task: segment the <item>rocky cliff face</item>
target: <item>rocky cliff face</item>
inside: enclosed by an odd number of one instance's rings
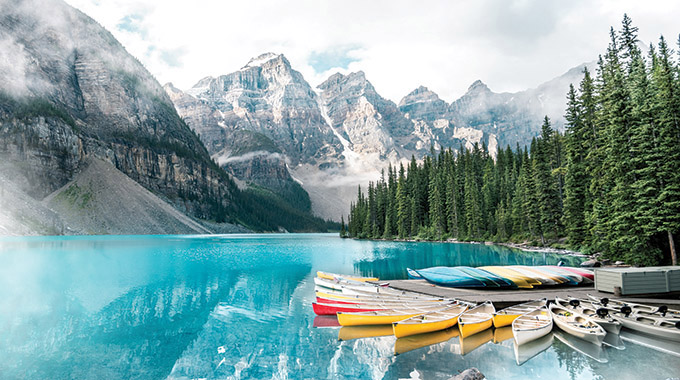
[[[274,141],[290,160],[293,165],[308,163],[321,165],[337,158],[342,148],[340,142],[323,118],[317,104],[316,95],[300,73],[292,69],[287,59],[282,55],[267,53],[253,59],[237,72],[215,78],[211,77],[205,78],[200,81],[186,93],[210,108],[213,116],[207,128],[213,129],[220,127],[228,137],[231,131],[246,130],[258,133]],[[178,106],[181,113],[195,128],[197,132],[203,134],[204,123],[199,120],[202,116]],[[220,145],[219,141],[210,141],[207,146],[217,152]]]
[[[171,101],[163,89],[138,61],[133,58],[108,32],[87,16],[58,0],[7,0],[0,3],[0,44],[6,57],[0,63],[0,152],[3,170],[10,173],[21,190],[39,199],[64,185],[80,170],[87,157],[96,157],[108,162],[146,188],[172,203],[180,209],[200,218],[223,219],[228,209],[235,207],[230,200],[235,187],[227,175],[214,164],[199,139],[184,123],[175,111]]]

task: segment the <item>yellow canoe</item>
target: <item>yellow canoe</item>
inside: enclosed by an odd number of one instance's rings
[[[392,325],[370,325],[368,326],[344,326],[340,328],[338,335],[338,340],[342,341],[346,341],[356,339],[374,337],[389,336],[393,334]]]
[[[493,313],[495,313],[495,309],[492,303],[488,301],[477,306],[462,313],[458,318],[458,325],[461,337],[465,338],[473,335],[492,327]]]
[[[544,285],[558,285],[567,282],[563,277],[554,275],[540,270],[530,266],[513,266],[512,269],[529,276],[534,275],[536,280],[540,281]]]
[[[393,323],[394,334],[397,338],[447,329],[455,325],[459,316],[468,308],[468,304],[456,304],[441,310],[411,317],[398,322]]]
[[[458,329],[454,327],[429,333],[420,334],[399,338],[396,340],[394,350],[396,355],[402,354],[419,348],[441,343],[449,340],[460,335],[459,334]]]
[[[428,305],[404,306],[400,307],[396,305],[393,309],[388,309],[371,311],[353,312],[337,312],[338,323],[342,326],[375,325],[390,324],[429,312],[438,311],[447,308],[447,305]],[[347,305],[351,307],[356,305]]]
[[[365,277],[350,275],[345,275],[326,272],[321,271],[317,271],[317,277],[330,280],[333,280],[337,278],[363,282],[372,281],[377,281],[380,279],[376,277]]]
[[[530,312],[539,308],[547,304],[547,299],[543,298],[543,299],[528,302],[508,307],[498,311],[493,315],[493,323],[494,327],[499,328],[501,327],[510,326],[514,320],[525,313]]]
[[[484,266],[479,268],[487,271],[499,276],[506,278],[514,283],[519,288],[533,288],[533,285],[540,285],[540,281],[536,281],[529,277],[525,276],[518,272],[511,269],[505,267],[495,266]]]

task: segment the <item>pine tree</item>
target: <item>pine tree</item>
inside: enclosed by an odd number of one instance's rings
[[[652,75],[655,91],[654,98],[657,109],[656,117],[659,133],[659,153],[664,158],[659,170],[660,191],[657,202],[661,205],[658,216],[661,230],[667,235],[671,260],[673,265],[677,265],[677,256],[675,248],[674,235],[680,232],[680,132],[680,87],[677,68],[673,63],[670,52],[662,36],[659,43],[658,58],[655,63]]]
[[[586,232],[585,221],[586,200],[589,180],[585,162],[587,132],[586,127],[581,117],[582,109],[573,85],[570,85],[568,96],[567,109],[565,117],[567,121],[566,140],[567,171],[565,181],[565,197],[563,215],[563,220],[569,241],[572,246],[580,246],[584,241]]]

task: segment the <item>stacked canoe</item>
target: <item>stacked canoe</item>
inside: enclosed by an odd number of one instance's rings
[[[441,266],[419,269],[406,268],[410,279],[423,279],[440,286],[472,288],[523,288],[527,289],[539,286],[576,285],[591,284],[595,278],[592,271],[579,268],[556,266],[525,266],[516,265],[512,266],[484,266],[475,268],[466,266],[446,267]]]

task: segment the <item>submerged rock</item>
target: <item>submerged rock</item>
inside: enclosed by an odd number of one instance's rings
[[[485,377],[478,369],[473,367],[466,370],[457,375],[453,376],[447,380],[481,380],[485,379]]]

